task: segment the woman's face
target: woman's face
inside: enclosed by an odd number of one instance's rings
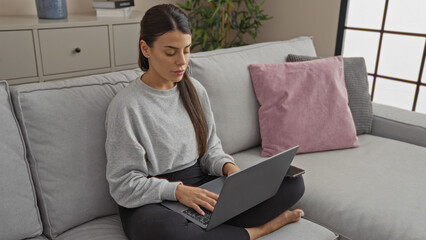
[[[185,34],[177,30],[174,30],[166,33],[157,38],[152,47],[149,47],[143,39],[140,44],[142,52],[146,58],[148,56],[149,68],[147,72],[149,82],[159,89],[171,89],[177,82],[181,81],[189,63],[191,42],[192,44],[192,38],[190,34]]]

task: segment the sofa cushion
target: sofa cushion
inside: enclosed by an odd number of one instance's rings
[[[348,97],[344,81],[342,57],[331,57],[313,61],[292,63],[266,64],[251,64],[249,67],[257,99],[260,103],[259,118],[262,143],[262,157],[272,156],[297,145],[300,145],[298,153],[304,153],[354,147],[359,147],[354,122],[348,104]]]
[[[304,177],[306,188],[305,194],[295,207],[304,209],[308,217],[352,239],[400,240],[398,239],[426,239],[426,229],[423,225],[426,221],[426,178],[424,172],[426,168],[426,148],[398,141],[371,135],[360,135],[359,140],[362,147],[351,149],[302,155],[298,155],[293,163],[306,170]]]
[[[287,225],[276,231],[270,234],[258,239],[261,240],[281,240],[285,239],[286,240],[335,240],[339,239],[337,234],[334,233],[328,229],[322,226],[312,222],[302,217],[298,222]]]
[[[24,240],[48,240],[48,238],[42,235],[32,238],[27,238]]]
[[[406,143],[366,134],[359,136],[361,147],[349,149],[296,155],[292,165],[305,169],[304,179],[305,185],[305,192],[303,198],[293,207],[304,209],[306,217],[330,229],[351,239],[400,240],[426,239],[426,230],[424,226],[426,219],[426,191],[426,181],[424,171],[426,167],[426,148]],[[260,146],[232,155],[242,170],[258,162],[262,150]]]
[[[57,240],[88,240],[86,239],[95,240],[127,240],[123,230],[120,218],[118,215],[112,215],[110,216],[102,217],[83,224],[69,230],[62,234],[57,237]]]
[[[106,165],[106,159],[104,146],[106,137],[105,128],[105,116],[108,105],[117,92],[138,76],[141,72],[133,71],[123,71],[123,72],[89,76],[70,80],[14,86],[11,90],[15,108],[26,142],[30,165],[35,185],[42,217],[45,235],[52,238],[72,227],[99,217],[113,214],[117,212],[117,207],[110,195],[105,171]]]
[[[26,156],[24,142],[17,122],[12,107],[8,86],[6,81],[0,81],[0,171],[0,194],[1,198],[0,205],[0,239],[19,239],[35,237],[42,233],[42,226],[37,205],[35,193]]]
[[[344,58],[344,76],[347,90],[348,94],[349,104],[353,117],[358,135],[367,133],[371,133],[372,124],[373,118],[371,98],[369,92],[367,73],[365,62],[364,58]],[[306,61],[315,59],[319,59],[316,57],[305,56],[289,54],[286,60],[290,62],[301,61]]]
[[[57,240],[84,240],[88,239],[93,240],[125,240],[127,239],[122,229],[121,222],[118,215],[111,216],[100,218],[76,227],[58,236]],[[301,239],[308,240],[333,240],[337,239],[336,235],[329,230],[305,219],[301,219],[299,222],[285,226],[285,227],[269,235],[259,239],[260,240],[276,240],[280,239],[297,240]]]
[[[294,53],[303,55],[316,56],[315,51],[311,37],[303,37],[286,41],[261,43],[241,47],[237,47],[206,52],[200,52],[191,55],[190,67],[189,71],[190,75],[199,81],[206,89],[209,95],[217,127],[217,133],[222,142],[225,152],[230,153],[235,153],[256,146],[260,144],[260,137],[258,117],[257,113],[259,108],[252,85],[248,68],[248,64],[271,63],[279,63],[284,62],[289,53]]]

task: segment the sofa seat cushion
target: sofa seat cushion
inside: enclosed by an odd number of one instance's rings
[[[67,231],[57,237],[56,240],[84,240],[88,239],[93,240],[127,240],[127,239],[124,233],[119,215],[112,215],[96,219],[78,226]]]
[[[127,239],[123,231],[120,219],[118,215],[113,215],[93,220],[71,229],[57,237],[56,240],[84,240],[88,239],[95,240],[127,240]],[[296,240],[302,239],[307,240],[333,240],[337,238],[335,234],[329,230],[305,219],[301,219],[298,223],[291,224],[271,234],[259,239],[264,240],[273,240],[277,239]]]
[[[13,111],[8,86],[5,81],[0,81],[0,198],[0,239],[20,239],[34,237],[42,233],[42,226],[36,200],[35,192],[26,156],[24,143],[17,120]]]
[[[38,236],[34,238],[28,238],[24,240],[48,240],[48,238],[43,235],[39,235],[41,236]]]
[[[338,235],[334,233],[328,229],[320,225],[303,218],[300,221],[287,225],[280,229],[270,234],[258,239],[261,240],[319,240],[334,240],[338,239]]]
[[[307,217],[335,231],[352,239],[374,239],[379,240],[406,239],[426,239],[426,229],[423,225],[426,221],[426,176],[424,172],[426,168],[426,148],[398,141],[370,135],[360,135],[359,139],[361,147],[357,148],[325,152],[296,155],[293,165],[303,168],[306,172],[304,176],[306,190],[304,196],[295,206],[304,210]],[[255,156],[260,156],[261,147],[233,155],[240,166],[246,167],[258,161]]]
[[[426,168],[426,148],[398,141],[371,135],[361,135],[359,138],[361,147],[356,149],[301,155],[297,157],[295,164],[306,170],[305,182],[307,186],[305,195],[296,206],[305,209],[309,217],[352,239],[374,239],[379,240],[406,239],[426,239],[426,229],[423,225],[426,221],[426,176],[424,172]]]
[[[123,88],[131,81],[137,78],[141,73],[137,71],[129,70],[119,72],[89,76],[63,81],[41,83],[13,86],[11,91],[15,109],[24,136],[27,144],[28,159],[34,181],[43,223],[43,232],[47,237],[52,238],[73,227],[96,218],[118,213],[116,204],[110,195],[106,175],[106,169],[105,142],[106,138],[105,125],[105,117],[107,108],[111,100],[119,90]]]

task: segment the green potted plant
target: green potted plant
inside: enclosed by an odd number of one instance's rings
[[[202,51],[245,45],[244,37],[247,35],[256,40],[263,21],[273,18],[266,14],[261,8],[265,1],[256,4],[256,0],[187,0],[187,4],[176,4],[188,12],[188,17],[191,24],[193,39],[193,43],[192,48],[200,47]]]

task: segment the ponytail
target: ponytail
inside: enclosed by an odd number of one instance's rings
[[[188,76],[187,73],[185,73],[182,80],[178,83],[178,87],[180,94],[182,100],[185,108],[187,111],[193,124],[197,141],[199,158],[201,158],[206,153],[207,149],[207,135],[208,129],[206,120],[202,106],[200,102],[199,97],[195,88]]]

